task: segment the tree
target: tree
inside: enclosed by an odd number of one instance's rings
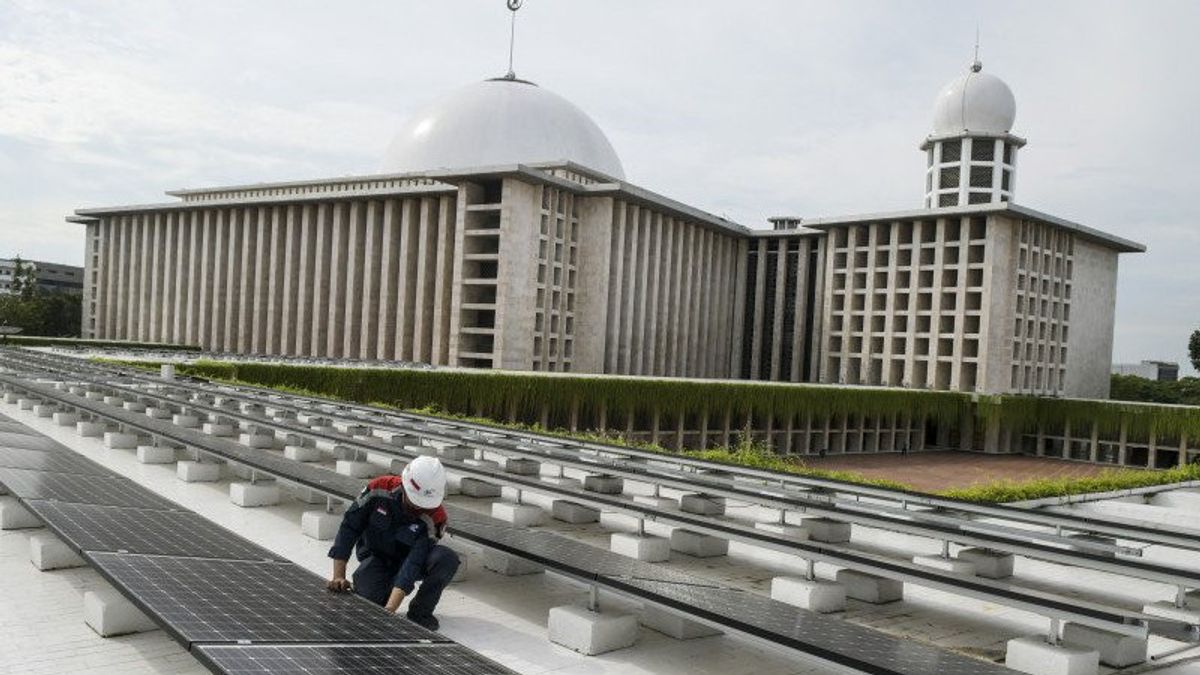
[[[1191,334],[1188,345],[1190,361],[1195,369],[1200,370],[1200,328]]]
[[[13,279],[10,286],[12,293],[26,300],[32,299],[39,291],[36,268],[34,265],[26,264],[18,254],[14,259]]]
[[[11,284],[12,295],[0,295],[0,324],[20,327],[23,334],[50,337],[71,337],[78,336],[81,324],[82,306],[82,296],[76,293],[44,293],[38,285],[36,267],[25,262],[19,256],[14,259],[13,280]]]

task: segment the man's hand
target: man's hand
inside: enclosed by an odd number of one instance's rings
[[[327,589],[336,592],[343,592],[352,590],[352,585],[350,581],[343,577],[333,577],[327,584]]]
[[[394,587],[385,606],[385,608],[388,612],[395,613],[399,608],[406,595],[405,591],[399,588]]]

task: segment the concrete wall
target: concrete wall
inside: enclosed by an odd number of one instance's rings
[[[1085,240],[1077,239],[1074,244],[1073,279],[1070,308],[1066,381],[1064,389],[1067,396],[1090,398],[1107,398],[1109,394],[1113,343],[1118,256],[1116,252]]]

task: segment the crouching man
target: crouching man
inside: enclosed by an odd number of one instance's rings
[[[420,588],[410,602],[407,614],[409,619],[431,630],[438,630],[439,624],[433,613],[444,589],[452,579],[460,563],[458,556],[452,549],[438,543],[445,530],[447,515],[442,505],[446,482],[445,470],[438,459],[426,456],[416,458],[403,469],[400,476],[387,475],[372,479],[358,498],[347,510],[328,556],[333,559],[333,575],[327,585],[330,590],[340,592],[352,590],[392,612],[397,612],[405,598],[411,594],[417,581],[421,581]],[[346,577],[347,564],[352,548],[356,548],[359,565],[353,575],[353,585]]]

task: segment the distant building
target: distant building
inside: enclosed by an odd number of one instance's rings
[[[22,264],[27,267],[32,267],[36,272],[38,288],[45,292],[63,292],[82,293],[83,289],[84,267],[74,266],[40,261],[22,260]],[[13,293],[12,286],[16,269],[16,259],[0,259],[0,295],[8,295]]]
[[[232,352],[397,360],[475,368],[789,381],[1103,398],[1108,396],[1118,255],[1146,250],[1143,245],[1013,203],[1018,151],[1026,140],[1012,133],[1016,103],[1008,86],[975,63],[945,87],[935,105],[933,131],[924,138],[923,209],[835,218],[774,217],[771,229],[745,227],[626,182],[622,164],[600,128],[575,105],[529,82],[510,77],[476,83],[417,114],[400,132],[377,175],[175,191],[168,203],[81,209],[70,220],[85,225],[88,269],[83,331],[86,337],[179,342]]]
[[[1148,360],[1144,360],[1139,363],[1133,364],[1112,364],[1112,374],[1138,376],[1146,379],[1165,382],[1176,381],[1179,375],[1179,364],[1170,362]]]

